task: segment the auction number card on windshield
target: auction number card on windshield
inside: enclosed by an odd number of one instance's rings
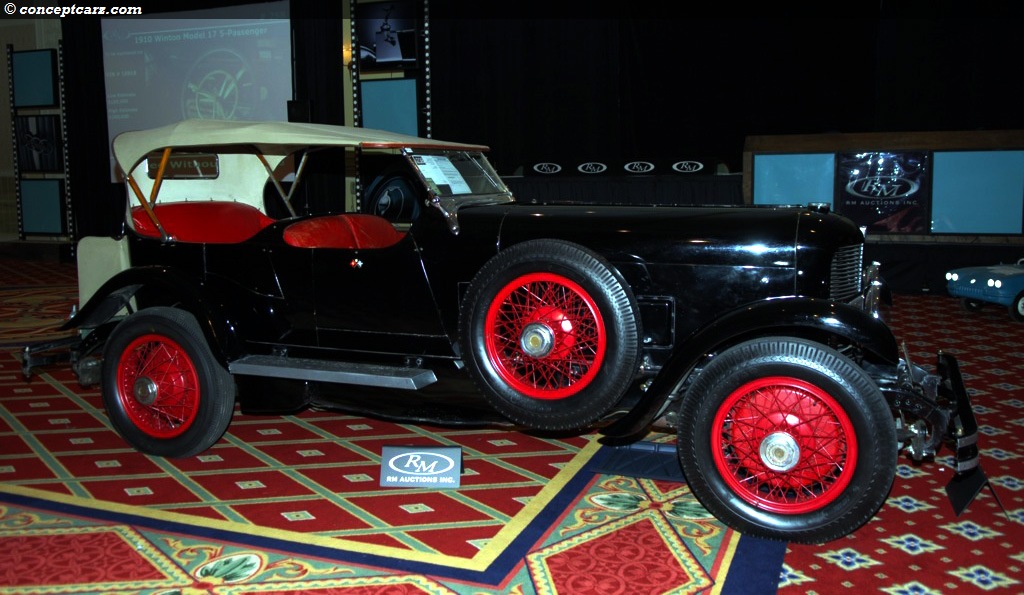
[[[462,175],[446,155],[414,155],[413,159],[426,180],[439,189],[443,195],[455,195],[472,193],[469,186]]]

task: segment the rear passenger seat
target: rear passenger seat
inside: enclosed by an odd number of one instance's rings
[[[156,216],[164,230],[174,239],[181,242],[200,243],[238,243],[250,238],[275,221],[259,210],[247,204],[228,201],[196,201],[159,204],[153,207]],[[161,233],[142,206],[135,206],[131,211],[135,231],[144,237],[161,238]]]

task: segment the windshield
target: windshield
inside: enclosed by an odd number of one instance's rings
[[[483,154],[479,152],[454,151],[444,152],[413,152],[410,156],[412,162],[423,178],[429,190],[439,199],[451,198],[509,195],[509,191]]]

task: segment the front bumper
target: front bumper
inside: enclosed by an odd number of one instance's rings
[[[950,296],[968,299],[977,301],[997,304],[1005,306],[1009,306],[1013,301],[1015,295],[1014,293],[984,286],[984,284],[969,285],[962,282],[954,283],[950,282],[947,286],[947,292]]]
[[[912,459],[917,462],[934,457],[943,444],[947,444],[954,450],[953,477],[944,488],[957,516],[961,515],[988,481],[981,467],[978,443],[978,424],[956,358],[940,351],[937,355],[936,373],[931,373],[911,363],[909,355],[904,349],[904,357],[899,363],[896,377],[878,377],[879,386],[898,419],[899,439]]]
[[[978,446],[978,426],[959,368],[957,360],[951,355],[939,352],[937,369],[939,376],[944,379],[943,388],[948,391],[955,408],[948,429],[948,436],[955,448],[955,473],[945,489],[957,516],[963,512],[988,482],[980,464],[980,452]]]

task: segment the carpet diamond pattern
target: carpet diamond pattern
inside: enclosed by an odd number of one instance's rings
[[[932,463],[917,465],[902,455],[891,495],[877,516],[855,534],[823,546],[789,545],[778,591],[779,595],[806,595],[833,592],[875,592],[917,594],[947,593],[1024,593],[1024,566],[1021,555],[1024,532],[1024,451],[1019,438],[1024,412],[1024,393],[1018,380],[1024,370],[1024,324],[1012,322],[1005,308],[988,305],[979,312],[964,312],[954,298],[932,295],[896,295],[890,322],[898,337],[904,338],[916,364],[933,369],[935,352],[940,349],[957,356],[979,424],[981,464],[994,488],[985,488],[960,518],[954,515],[943,488],[952,476],[951,450],[943,448]]]

